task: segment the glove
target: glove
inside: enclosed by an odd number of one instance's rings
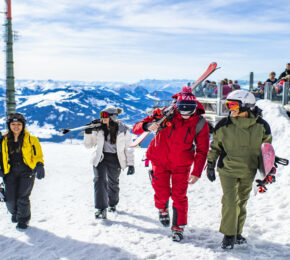
[[[0,170],[0,177],[4,178],[3,177],[5,176],[3,171],[2,170],[1,168]]]
[[[216,180],[215,171],[215,163],[211,162],[208,162],[207,165],[207,175],[208,179],[212,182]]]
[[[86,128],[85,130],[85,134],[92,134],[92,132],[93,128]],[[88,124],[85,125],[87,126],[92,125],[90,124],[92,123],[88,123]]]
[[[152,114],[153,119],[157,120],[156,121],[162,118],[164,115],[162,115],[162,111],[158,108],[156,110],[155,108]]]
[[[128,168],[127,175],[133,175],[135,173],[135,169],[134,166],[129,166]]]
[[[39,179],[41,179],[45,177],[45,173],[44,166],[41,162],[38,162],[34,170],[34,174],[36,174],[36,178]]]
[[[86,128],[85,130],[85,134],[92,134],[92,131],[97,131],[102,127],[102,123],[100,119],[96,119],[94,120],[90,123],[86,124],[86,126],[88,126],[92,124],[100,124],[100,126],[91,128]]]

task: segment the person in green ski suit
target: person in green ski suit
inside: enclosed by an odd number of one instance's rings
[[[221,120],[216,126],[214,130],[213,139],[210,145],[210,150],[207,159],[208,159],[207,176],[210,181],[215,181],[215,166],[218,158],[217,168],[223,192],[222,203],[222,218],[220,226],[220,231],[224,236],[221,247],[224,248],[233,248],[235,243],[238,244],[246,243],[246,239],[241,235],[246,218],[246,205],[249,198],[256,172],[258,168],[260,151],[262,143],[271,143],[272,139],[270,127],[268,123],[262,119],[261,114],[262,110],[255,106],[255,98],[253,94],[244,90],[236,90],[229,94],[226,101],[226,106],[230,111],[229,116]]]

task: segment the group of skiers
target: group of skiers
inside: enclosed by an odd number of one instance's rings
[[[146,131],[156,133],[148,148],[146,156],[152,163],[152,185],[155,193],[154,197],[155,205],[158,210],[157,214],[162,225],[168,227],[171,223],[172,241],[182,241],[184,228],[187,223],[188,203],[187,192],[188,186],[196,183],[200,178],[207,160],[207,176],[210,181],[216,180],[215,170],[216,166],[220,177],[223,192],[222,205],[222,216],[220,231],[224,236],[222,243],[222,248],[233,248],[235,244],[247,243],[242,233],[246,217],[246,206],[258,166],[258,160],[261,144],[265,142],[271,143],[271,133],[269,125],[262,119],[261,111],[255,104],[255,97],[249,92],[242,90],[236,90],[227,95],[226,106],[229,111],[229,116],[221,120],[214,129],[213,139],[210,144],[209,124],[202,116],[205,112],[203,107],[194,96],[190,87],[183,87],[181,92],[173,96],[176,102],[172,116],[159,125],[158,120],[163,117],[159,110],[154,110],[152,114],[134,125],[133,133],[138,135]],[[93,148],[91,162],[94,174],[94,180],[95,218],[107,218],[107,210],[115,213],[119,198],[119,178],[121,170],[128,167],[128,175],[134,174],[134,151],[130,146],[132,139],[129,127],[119,121],[117,116],[123,111],[118,108],[107,108],[100,112],[100,118],[93,121],[85,128],[84,139],[84,145],[88,148]],[[44,177],[44,165],[41,147],[37,138],[30,135],[25,128],[26,121],[22,114],[16,113],[7,116],[8,133],[1,140],[1,169],[0,174],[4,181],[5,187],[5,196],[7,207],[12,216],[12,222],[17,222],[17,228],[26,229],[31,216],[29,198],[34,182],[35,176],[40,179]],[[170,217],[169,202],[172,198],[172,217]]]

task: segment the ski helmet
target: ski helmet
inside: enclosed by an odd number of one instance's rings
[[[192,93],[192,91],[190,87],[183,87],[181,92],[177,99],[176,108],[179,113],[183,115],[191,115],[195,113],[197,107],[197,103],[195,97]]]
[[[251,93],[247,91],[243,90],[236,90],[230,93],[229,94],[226,99],[228,101],[237,101],[239,104],[239,112],[244,112],[254,108],[255,106],[256,101],[255,96]]]
[[[10,131],[10,124],[13,122],[21,122],[23,125],[23,129],[24,129],[26,124],[26,120],[24,116],[20,113],[14,113],[7,115],[7,126]]]

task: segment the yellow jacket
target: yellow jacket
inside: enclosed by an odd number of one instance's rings
[[[24,136],[22,148],[23,162],[33,170],[38,162],[40,162],[44,164],[42,151],[41,146],[37,137],[33,136],[31,136],[29,132],[25,129]],[[8,162],[9,158],[8,149],[8,144],[7,135],[3,137],[2,146],[2,150],[3,166],[4,174],[8,174],[10,170],[10,165]]]

